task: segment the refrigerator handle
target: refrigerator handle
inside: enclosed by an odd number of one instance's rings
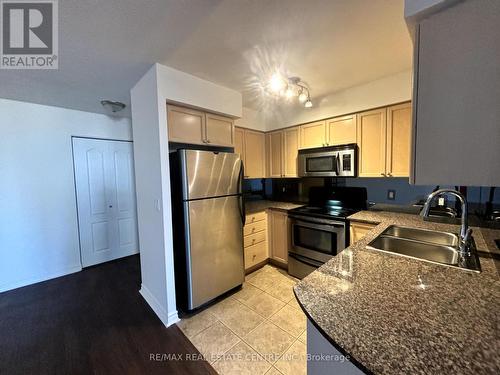
[[[243,161],[241,160],[240,172],[238,178],[238,183],[239,203],[240,213],[242,221],[242,225],[244,226],[246,222],[246,211],[244,202],[243,197],[243,191],[242,184],[243,186],[244,168]]]

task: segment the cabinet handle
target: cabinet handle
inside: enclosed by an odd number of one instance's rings
[[[392,177],[392,174],[390,173],[387,174],[389,175],[387,176]]]
[[[381,175],[385,177],[387,175],[385,173],[381,173]]]
[[[209,141],[207,138],[206,143],[210,143],[210,139]]]

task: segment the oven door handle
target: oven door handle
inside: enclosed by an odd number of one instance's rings
[[[298,261],[307,265],[314,267],[319,267],[323,265],[324,263],[313,260],[302,256],[291,252],[288,253],[289,257],[293,258]]]
[[[338,228],[344,230],[346,226],[342,223],[338,224],[337,223],[333,224],[321,224],[313,222],[305,221],[301,220],[297,220],[292,224],[295,225],[300,226],[308,228],[326,231],[331,232],[338,232]]]

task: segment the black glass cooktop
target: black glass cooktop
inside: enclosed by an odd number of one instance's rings
[[[310,216],[322,217],[331,218],[339,218],[344,219],[358,211],[358,210],[335,206],[313,207],[315,206],[305,206],[303,207],[296,208],[290,211],[290,212],[303,215]]]

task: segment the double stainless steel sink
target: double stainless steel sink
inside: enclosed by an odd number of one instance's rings
[[[480,271],[479,261],[474,248],[469,255],[462,255],[459,251],[459,238],[457,234],[452,233],[396,226],[389,227],[376,238],[368,244],[367,248],[391,253],[412,258],[473,271]]]

